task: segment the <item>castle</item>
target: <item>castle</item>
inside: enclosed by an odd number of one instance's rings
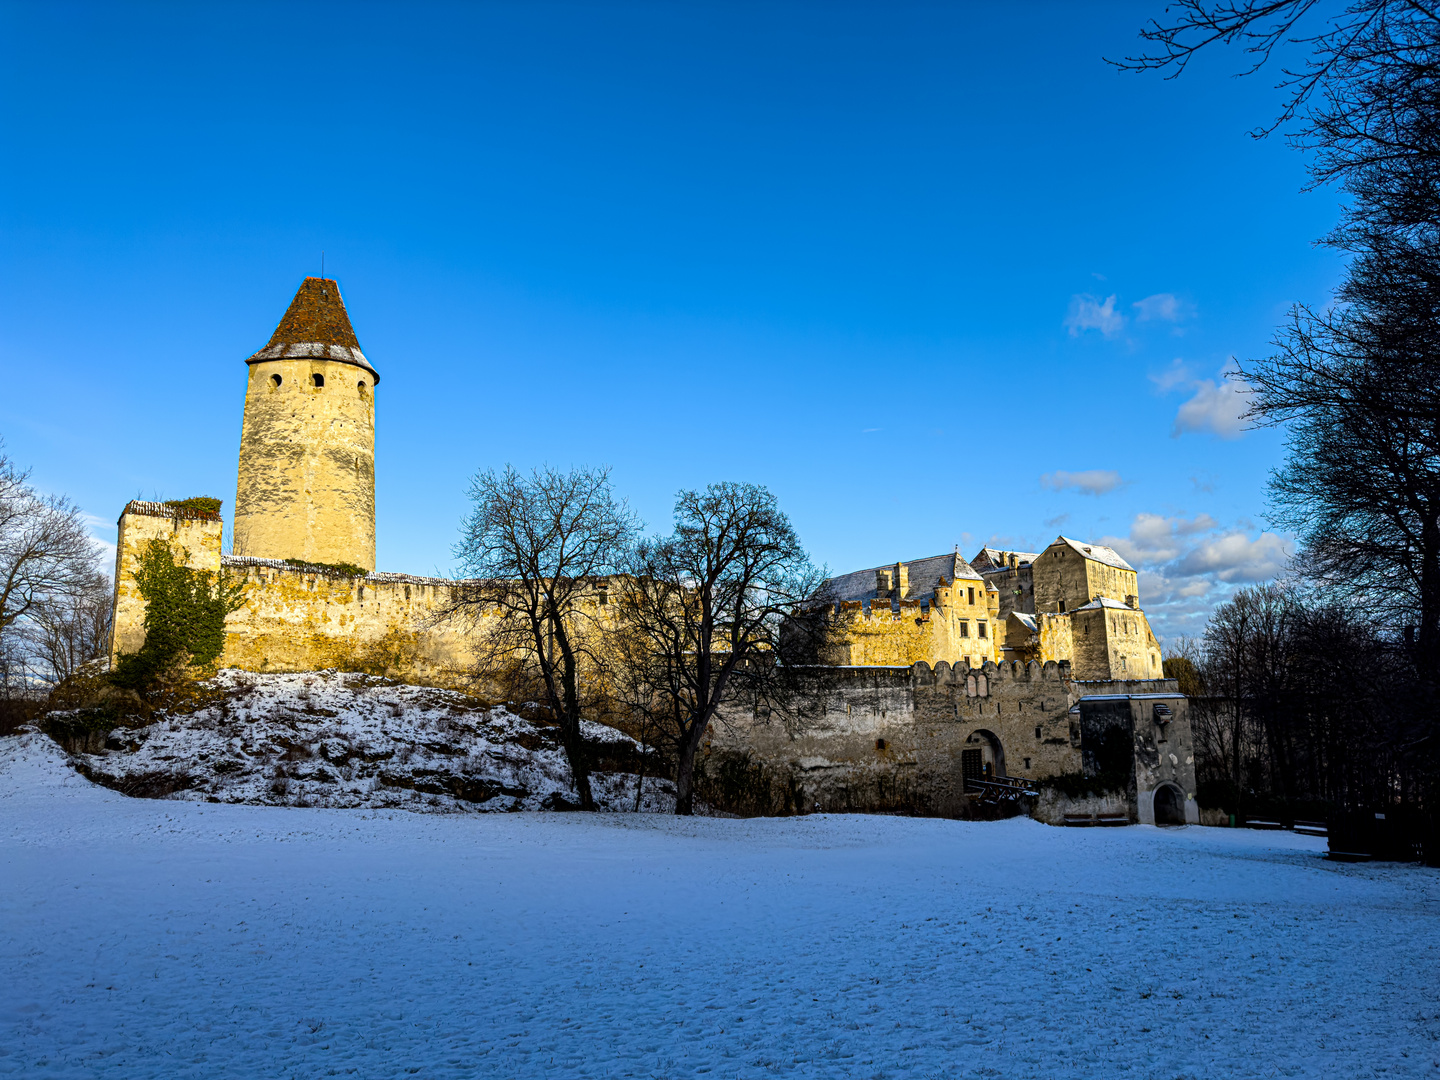
[[[837,665],[886,665],[967,661],[973,666],[1002,661],[1069,662],[1073,678],[1089,681],[1162,678],[1161,650],[1139,602],[1136,571],[1113,549],[1060,536],[1041,554],[983,548],[969,562],[954,553],[859,571],[831,579],[826,597],[829,644],[822,661]]]
[[[800,734],[735,708],[714,731],[706,753],[730,751],[787,775],[798,806],[861,810],[903,806],[923,812],[965,814],[979,788],[1010,794],[1054,775],[1113,780],[1106,809],[1138,821],[1198,821],[1188,702],[1161,673],[1159,646],[1139,605],[1136,572],[1114,550],[1061,537],[1040,553],[982,549],[968,562],[956,552],[835,577],[824,595],[825,642],[818,660],[837,676],[824,717]],[[375,563],[375,413],[380,375],[361,350],[335,280],[307,277],[266,345],[248,358],[231,554],[223,553],[220,513],[189,503],[131,501],[119,517],[111,661],[143,645],[145,604],[134,579],[142,550],[159,538],[190,568],[228,574],[243,586],[243,605],[226,619],[221,665],[263,673],[335,669],[390,675],[414,683],[466,689],[479,659],[474,624],[451,614],[459,583],[447,579],[378,572]]]

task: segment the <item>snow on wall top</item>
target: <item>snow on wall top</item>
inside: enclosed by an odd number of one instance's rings
[[[1134,612],[1140,610],[1107,597],[1100,597],[1076,609],[1078,611],[1098,609],[1103,608],[1116,609]]]
[[[284,560],[247,556],[223,555],[221,559],[222,566],[232,568],[261,567],[305,573],[326,573],[328,568],[318,565],[307,565],[290,563]],[[359,577],[367,583],[382,584],[388,583],[438,586],[452,586],[473,583],[471,579],[455,579],[373,571]]]
[[[217,512],[200,510],[168,503],[139,500],[130,500],[122,511],[122,517],[128,514],[190,520],[221,521],[221,515]]]

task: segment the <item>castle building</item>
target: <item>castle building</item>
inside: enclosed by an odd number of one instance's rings
[[[834,578],[819,605],[825,632],[819,663],[841,668],[823,718],[796,734],[731,701],[712,741],[788,776],[795,805],[837,810],[905,809],[925,813],[966,814],[978,777],[1034,782],[1060,773],[1110,777],[1112,809],[1142,821],[1195,821],[1193,749],[1185,697],[1161,673],[1159,648],[1139,603],[1136,572],[1112,549],[1061,537],[1039,554],[984,548],[969,562],[957,552],[866,569]],[[423,685],[471,689],[484,638],[473,621],[455,614],[458,582],[375,570],[375,398],[379,375],[359,346],[335,280],[306,277],[267,345],[247,359],[232,552],[223,552],[221,515],[200,502],[130,502],[119,517],[111,661],[144,645],[146,603],[134,579],[145,545],[162,540],[183,565],[227,576],[242,586],[243,604],[226,619],[222,665],[261,673],[333,669],[381,674]]]
[[[821,662],[840,665],[981,664],[987,661],[1068,662],[1073,678],[1086,681],[1162,678],[1160,647],[1139,604],[1137,572],[1113,549],[1060,536],[1040,554],[983,547],[969,562],[956,553],[855,572],[831,579],[825,596],[828,627]]]

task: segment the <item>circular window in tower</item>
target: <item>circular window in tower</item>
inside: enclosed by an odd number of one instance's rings
[[[270,377],[270,381],[273,388],[279,388],[283,382],[281,375],[275,374]]]

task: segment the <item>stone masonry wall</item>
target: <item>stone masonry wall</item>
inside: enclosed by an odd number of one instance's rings
[[[921,661],[929,664],[970,662],[973,666],[998,659],[1005,629],[998,615],[998,594],[985,588],[982,581],[968,579],[938,586],[931,601],[902,600],[893,604],[884,598],[870,601],[867,608],[861,601],[847,601],[834,605],[829,612],[828,642],[823,651],[823,661],[836,665],[907,666]]]
[[[161,539],[169,543],[178,562],[197,570],[219,571],[221,562],[222,520],[218,513],[180,509],[157,502],[131,501],[119,519],[114,584],[114,611],[110,647],[111,660],[120,653],[134,653],[143,644],[145,635],[143,623],[146,604],[135,582],[139,554],[150,540]]]
[[[1070,678],[1068,665],[991,663],[978,667],[917,664],[910,667],[855,667],[837,671],[839,681],[818,721],[796,732],[741,709],[730,709],[714,730],[706,753],[744,755],[787,777],[801,806],[831,811],[900,811],[966,817],[973,805],[964,792],[960,758],[965,749],[982,749],[998,773],[1038,781],[1051,776],[1084,772],[1080,716],[1070,710],[1086,695],[1151,693],[1170,704],[1174,715],[1168,736],[1172,746],[1186,745],[1190,727],[1184,700],[1171,680],[1083,683]],[[1154,784],[1179,777],[1185,795],[1194,798],[1193,759],[1188,774],[1165,775],[1158,763],[1136,773],[1140,799],[1128,807],[1134,817]]]
[[[286,358],[254,363],[249,368],[239,460],[233,549],[236,555],[337,564],[350,562],[368,571],[375,568],[374,429],[374,381],[370,370],[340,361],[306,358]]]

